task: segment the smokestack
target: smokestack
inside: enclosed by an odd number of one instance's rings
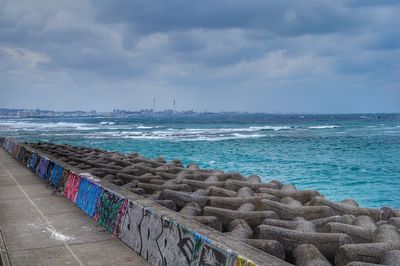
[[[156,110],[156,100],[157,99],[153,98],[153,112],[157,111]]]
[[[176,110],[176,103],[174,98],[173,103],[173,111],[175,114]]]

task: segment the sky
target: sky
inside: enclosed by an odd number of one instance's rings
[[[246,0],[204,0],[200,1],[178,0],[92,0],[61,0],[0,0],[0,107],[35,108],[55,110],[92,110],[105,111],[116,109],[138,110],[152,107],[155,97],[158,110],[171,108],[175,98],[177,110],[317,113],[400,112],[400,1],[380,0],[310,0],[306,1]]]

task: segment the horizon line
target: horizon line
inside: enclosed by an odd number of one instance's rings
[[[147,111],[154,114],[161,113],[168,111],[172,111],[176,114],[181,114],[185,112],[192,112],[196,114],[212,113],[219,114],[227,113],[250,114],[257,114],[280,115],[344,115],[367,114],[400,114],[400,111],[396,112],[387,112],[383,111],[379,112],[348,112],[338,113],[334,112],[330,113],[318,112],[291,112],[275,111],[271,112],[255,111],[237,111],[233,110],[227,111],[210,111],[206,110],[202,111],[188,110],[173,111],[172,109],[167,109],[156,111],[152,109],[131,110],[123,109],[114,109],[110,111],[106,111],[88,110],[89,111],[81,110],[57,110],[34,108],[23,108],[11,107],[13,108],[5,107],[0,107],[0,110],[6,110],[29,111],[57,112],[66,113],[80,112],[89,113],[95,111],[96,114],[107,113],[112,113],[116,110],[124,112],[140,112]]]

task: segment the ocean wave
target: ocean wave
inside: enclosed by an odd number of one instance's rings
[[[189,128],[181,129],[182,130],[193,133],[201,133],[205,132],[216,133],[220,132],[222,133],[226,133],[233,132],[231,133],[238,132],[247,132],[268,131],[276,131],[294,129],[294,127],[284,126],[249,126],[251,127],[235,128]],[[169,131],[178,131],[179,129],[176,129],[170,128]]]
[[[98,124],[103,125],[112,125],[116,124],[116,122],[108,121],[103,121]]]
[[[97,127],[83,126],[79,126],[74,129],[78,130],[89,131],[94,130],[98,130],[101,128]]]
[[[80,129],[88,126],[88,124],[80,123],[59,122],[53,123],[44,123],[25,121],[9,121],[5,122],[1,122],[0,124],[4,126],[6,126],[12,129],[42,129],[66,128],[74,128],[79,130]]]
[[[249,129],[260,130],[271,130],[275,131],[284,130],[294,129],[296,127],[284,126],[251,126],[253,127],[249,127]]]
[[[331,125],[324,125],[320,126],[313,126],[307,127],[310,129],[329,129],[338,128],[341,126]]]
[[[138,128],[136,129],[152,129],[156,127],[151,126],[145,126],[141,125],[136,127]]]
[[[250,133],[228,132],[223,133],[219,132],[209,132],[205,131],[200,133],[191,131],[188,132],[184,130],[176,131],[172,131],[166,130],[164,131],[123,131],[115,132],[117,131],[105,132],[95,132],[91,134],[85,134],[85,138],[107,139],[108,138],[133,139],[163,140],[188,141],[217,141],[235,139],[258,138],[265,137],[265,135],[257,133],[249,134]]]

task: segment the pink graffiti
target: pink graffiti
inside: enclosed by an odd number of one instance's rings
[[[77,195],[81,179],[81,177],[76,174],[72,172],[71,172],[68,177],[65,185],[65,189],[64,193],[65,197],[66,197],[73,202],[76,203]]]

